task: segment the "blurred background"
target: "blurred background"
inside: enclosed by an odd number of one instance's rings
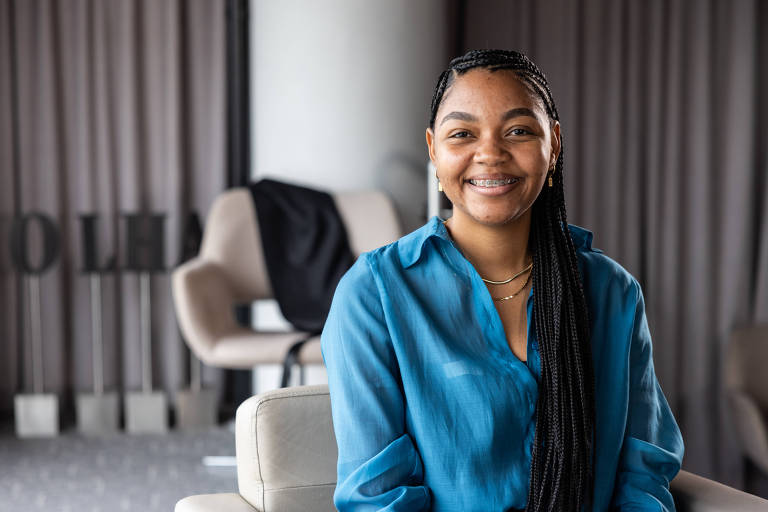
[[[162,215],[160,266],[151,270],[152,382],[170,397],[188,387],[194,362],[180,334],[172,302],[169,272],[195,251],[195,218],[204,222],[213,200],[225,190],[266,176],[331,192],[376,188],[390,196],[405,231],[419,227],[427,218],[428,172],[424,133],[433,86],[450,58],[473,48],[517,49],[529,55],[547,75],[561,116],[569,221],[594,231],[594,244],[629,270],[643,285],[658,377],[687,443],[683,468],[739,488],[759,486],[760,468],[744,457],[725,388],[724,366],[735,329],[768,323],[768,68],[768,3],[760,0],[386,0],[0,0],[0,419],[13,425],[15,395],[34,390],[32,337],[39,324],[45,392],[58,397],[62,432],[73,428],[76,393],[92,391],[92,276],[100,276],[104,389],[122,393],[142,387],[140,268],[131,264],[131,245],[148,242],[129,229],[129,216]],[[255,389],[247,372],[203,367],[202,386],[216,391],[220,420]],[[24,450],[9,428],[5,452]]]

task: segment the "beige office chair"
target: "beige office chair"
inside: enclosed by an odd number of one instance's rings
[[[250,191],[246,188],[235,188],[221,194],[213,204],[206,223],[199,255],[176,269],[172,275],[173,296],[177,317],[184,337],[194,354],[207,365],[231,369],[249,369],[261,364],[273,363],[284,364],[290,348],[298,341],[308,337],[306,332],[262,332],[238,325],[235,316],[235,306],[273,297],[260,240],[258,223]],[[401,229],[392,203],[382,192],[368,191],[337,193],[333,197],[346,228],[352,252],[356,255],[394,241],[401,236]],[[319,337],[313,337],[295,353],[297,364],[322,364]]]
[[[768,325],[761,325],[734,330],[731,335],[725,359],[724,379],[726,391],[733,421],[739,442],[745,457],[768,478],[768,373],[765,368],[768,364]]]
[[[236,447],[238,486],[239,493],[226,493],[191,496],[178,501],[175,512],[328,512],[333,511],[332,496],[335,488],[337,451],[331,416],[331,408],[327,385],[288,388],[271,391],[248,399],[238,409],[236,419]],[[670,486],[678,512],[706,512],[729,511],[752,512],[768,510],[768,501],[681,470]]]

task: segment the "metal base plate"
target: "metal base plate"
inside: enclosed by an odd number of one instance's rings
[[[59,433],[59,422],[58,413],[59,409],[58,398],[55,394],[19,394],[14,396],[15,425],[16,435],[21,438],[42,437],[56,437]]]
[[[119,402],[117,393],[113,392],[109,392],[100,395],[80,393],[76,398],[77,428],[79,432],[85,435],[102,435],[116,432],[119,427]]]
[[[168,415],[167,400],[164,392],[158,392],[146,393],[137,392],[133,393],[126,393],[125,398],[125,408],[126,432],[133,434],[156,433],[166,433],[168,430]]]
[[[196,392],[189,390],[177,391],[176,398],[177,428],[182,430],[206,428],[216,426],[217,406],[216,393],[212,390],[201,390]]]

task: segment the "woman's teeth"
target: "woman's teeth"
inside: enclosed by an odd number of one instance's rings
[[[477,180],[473,179],[467,180],[472,184],[476,186],[484,187],[488,188],[492,187],[496,187],[510,184],[514,183],[519,180],[516,178],[508,178],[506,179],[483,179]]]

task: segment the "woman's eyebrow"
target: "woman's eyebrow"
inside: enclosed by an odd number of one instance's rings
[[[441,125],[447,121],[453,119],[468,122],[476,122],[478,118],[473,115],[465,112],[458,111],[454,111],[447,114],[442,120],[440,124]]]
[[[502,120],[506,121],[516,117],[525,116],[531,117],[538,120],[538,118],[534,111],[529,108],[521,107],[512,109],[504,113]]]
[[[525,107],[520,107],[509,110],[502,115],[502,120],[506,121],[516,117],[526,116],[539,120],[536,114],[532,109]],[[445,115],[439,124],[441,125],[450,120],[456,120],[468,122],[477,122],[477,117],[469,113],[460,111],[454,111]]]

